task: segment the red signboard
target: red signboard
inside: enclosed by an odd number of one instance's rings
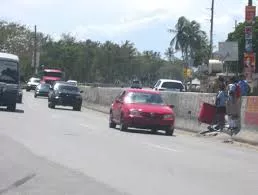
[[[258,97],[256,96],[249,96],[251,97],[247,97],[247,103],[245,115],[245,124],[250,125],[257,125],[258,127]]]
[[[248,81],[252,81],[252,74],[255,73],[256,57],[255,53],[245,53],[244,56],[244,73],[246,77],[246,78]]]
[[[252,23],[256,15],[256,6],[246,6],[245,13],[245,19],[247,23]]]

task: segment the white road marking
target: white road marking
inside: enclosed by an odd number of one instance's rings
[[[168,148],[168,147],[155,144],[149,143],[143,143],[143,144],[153,148],[162,149],[163,150],[175,152],[179,152],[180,151],[170,148]]]

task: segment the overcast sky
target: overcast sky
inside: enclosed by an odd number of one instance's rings
[[[181,16],[185,16],[191,20],[196,20],[201,23],[203,29],[209,34],[210,25],[209,21],[210,15],[211,0],[110,0],[106,1],[102,0],[1,0],[0,18],[5,20],[19,22],[28,25],[32,30],[35,23],[38,27],[38,30],[51,35],[57,38],[63,33],[71,33],[79,39],[84,40],[88,38],[100,41],[111,40],[119,43],[125,40],[131,40],[140,51],[145,50],[155,50],[163,53],[168,46],[172,35],[168,34],[167,29],[174,28],[177,19]],[[224,41],[227,37],[227,33],[233,31],[236,19],[241,23],[244,19],[245,6],[249,0],[215,0],[214,35],[214,45],[217,46],[217,41]]]

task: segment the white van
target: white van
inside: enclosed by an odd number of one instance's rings
[[[181,92],[185,91],[185,88],[182,82],[178,80],[163,79],[159,79],[154,86],[153,89],[159,91],[176,91]]]

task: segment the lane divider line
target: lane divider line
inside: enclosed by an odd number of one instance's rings
[[[180,152],[178,150],[174,149],[164,146],[159,145],[157,144],[147,143],[143,143],[143,144],[153,148],[159,149],[172,152]]]

